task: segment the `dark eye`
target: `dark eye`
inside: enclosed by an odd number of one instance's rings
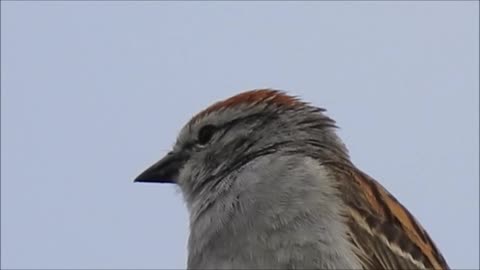
[[[211,139],[216,130],[216,127],[213,125],[206,125],[199,130],[197,142],[199,143],[197,144],[203,145],[207,144]]]

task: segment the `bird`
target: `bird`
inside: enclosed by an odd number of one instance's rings
[[[338,125],[327,114],[324,108],[317,107],[286,91],[267,88],[246,91],[217,102],[195,115],[183,126],[171,151],[139,175],[134,182],[169,183],[178,185],[189,214],[188,269],[450,269],[445,259],[428,234],[412,214],[389,192],[378,182],[355,166],[344,143],[337,134]]]

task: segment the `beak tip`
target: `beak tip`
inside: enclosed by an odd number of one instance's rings
[[[148,175],[144,175],[142,174],[135,178],[133,182],[136,183],[175,183],[175,181],[169,178],[157,177],[148,177]]]
[[[175,179],[179,173],[179,169],[182,165],[185,159],[184,155],[175,154],[172,152],[166,155],[166,156],[156,163],[151,166],[135,178],[134,182],[159,183],[175,183]]]
[[[148,182],[147,180],[151,177],[147,177],[147,176],[145,172],[143,172],[134,179],[134,183],[143,182]]]
[[[160,181],[154,178],[151,179],[147,177],[143,177],[143,175],[139,175],[141,176],[136,177],[133,182],[136,183],[154,182],[160,182]]]

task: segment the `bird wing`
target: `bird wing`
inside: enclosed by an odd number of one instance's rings
[[[343,185],[343,188],[350,189],[342,192],[348,207],[347,218],[350,231],[348,236],[353,244],[355,252],[362,263],[364,269],[450,269],[445,260],[427,233],[405,207],[401,204],[384,188],[376,181],[358,169],[350,167],[342,172],[347,172],[348,184]],[[352,196],[353,192],[361,196]]]

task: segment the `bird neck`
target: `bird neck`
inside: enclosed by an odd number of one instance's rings
[[[328,172],[317,160],[302,156],[279,156],[273,157],[265,156],[225,179],[225,185],[230,185],[229,190],[216,198],[214,202],[208,202],[209,206],[200,216],[191,215],[191,232],[189,242],[189,265],[199,267],[212,266],[205,261],[219,263],[213,266],[221,268],[224,258],[220,258],[218,254],[234,254],[236,258],[227,258],[227,260],[239,260],[236,266],[245,268],[249,262],[253,268],[263,264],[255,259],[264,258],[264,266],[273,266],[281,263],[288,266],[292,261],[300,260],[300,255],[287,251],[305,247],[309,252],[318,253],[321,262],[328,264],[335,260],[335,264],[341,268],[351,268],[355,266],[352,257],[347,256],[351,251],[346,238],[346,230],[340,210],[342,201],[336,194],[335,185]],[[314,265],[312,261],[308,266],[324,268],[321,265]],[[251,254],[252,250],[257,250],[260,254]]]

